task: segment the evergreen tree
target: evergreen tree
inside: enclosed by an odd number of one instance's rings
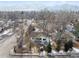
[[[78,39],[79,37],[79,24],[78,22],[75,26],[75,31],[73,31],[73,33]]]
[[[49,43],[46,48],[47,53],[51,53],[52,49],[50,42]]]
[[[72,50],[73,44],[72,40],[69,40],[69,41],[65,43],[64,47],[64,51],[67,52],[68,50]]]
[[[61,48],[61,39],[62,31],[60,31],[62,30],[58,31],[57,35],[57,39],[56,44],[57,44],[56,51],[58,51],[59,52]]]

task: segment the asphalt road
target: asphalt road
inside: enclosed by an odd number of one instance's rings
[[[2,42],[0,42],[0,57],[4,58],[2,57],[6,58],[4,57],[10,57],[9,52],[13,47],[16,43],[16,40],[15,35],[12,35],[12,36],[5,38],[4,37]]]

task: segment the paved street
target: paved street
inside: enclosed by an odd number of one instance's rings
[[[1,41],[0,44],[0,49],[1,53],[0,51],[0,57],[11,57],[9,55],[9,51],[12,49],[16,42],[15,35],[13,35],[7,38],[4,38],[1,44]]]

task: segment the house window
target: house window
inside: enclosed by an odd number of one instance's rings
[[[46,41],[46,39],[43,39],[43,41]]]
[[[36,38],[37,40],[41,40],[41,38]]]

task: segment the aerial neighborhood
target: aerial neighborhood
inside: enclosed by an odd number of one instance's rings
[[[50,11],[49,9],[42,9],[44,10],[36,11],[0,11],[0,57],[44,57],[46,58],[51,57],[55,58],[55,57],[59,58],[64,57],[71,57],[69,58],[74,57],[79,57],[79,11],[66,10],[52,11],[54,10]]]

